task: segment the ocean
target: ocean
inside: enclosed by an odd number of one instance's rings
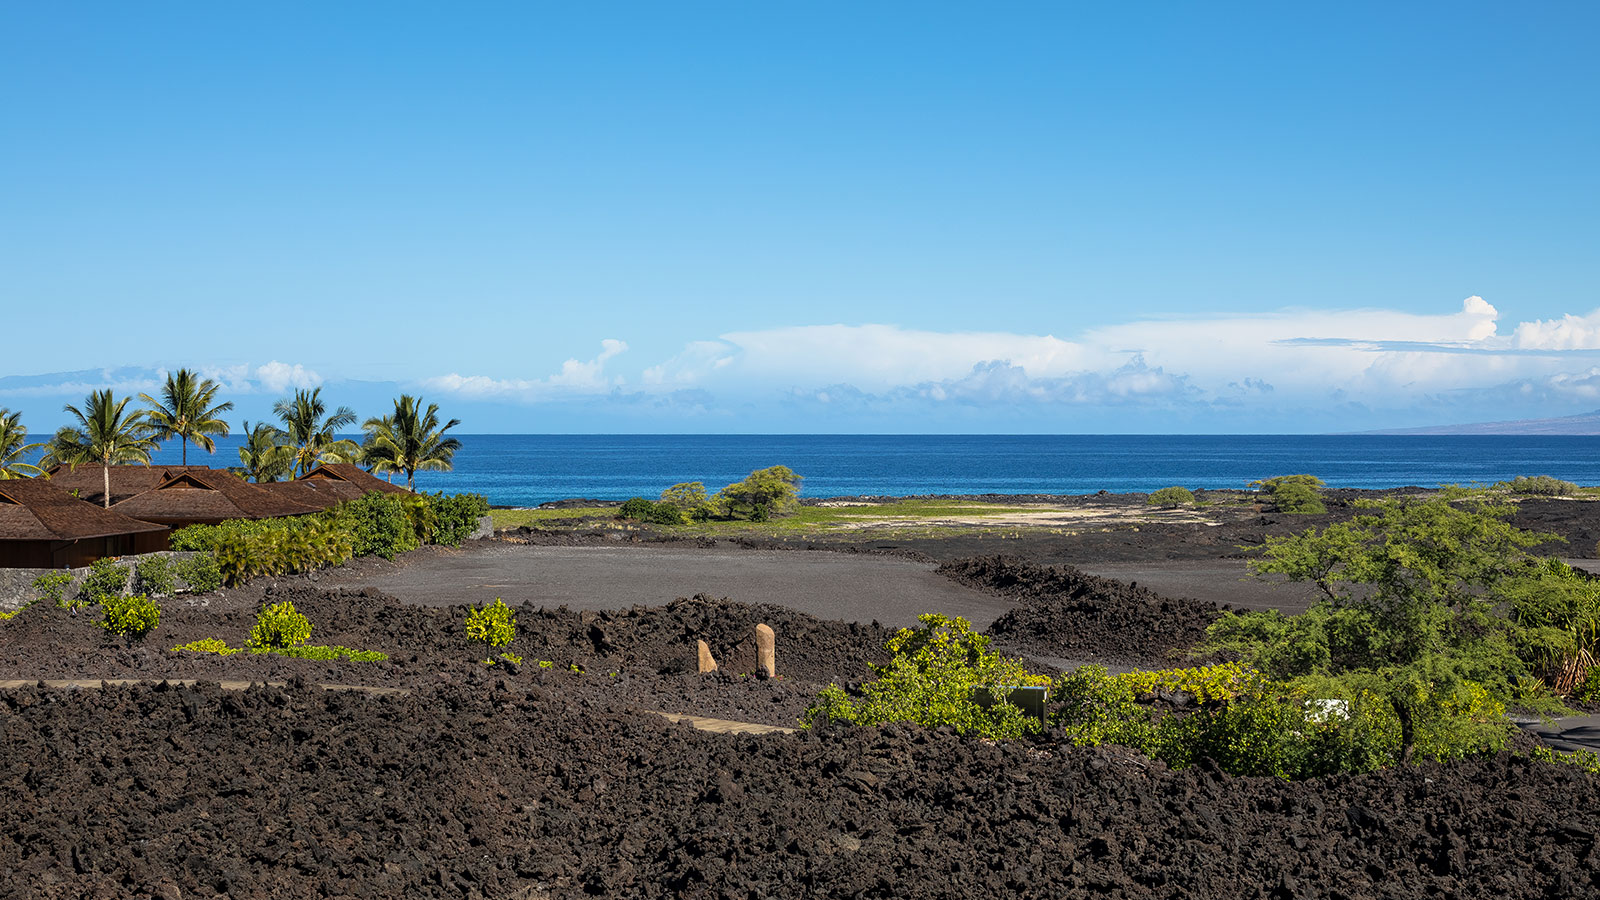
[[[804,477],[802,496],[1030,493],[1146,492],[1170,485],[1212,489],[1243,488],[1252,480],[1283,474],[1311,473],[1333,486],[1376,488],[1496,482],[1520,475],[1545,474],[1587,485],[1600,484],[1600,438],[1573,436],[1159,435],[561,435],[462,434],[454,471],[418,473],[418,490],[481,493],[497,506],[528,506],[564,498],[626,499],[633,496],[654,497],[673,483],[701,480],[711,492],[760,468],[783,463]],[[239,437],[220,439],[215,456],[190,449],[190,462],[218,466],[238,465]],[[173,442],[155,455],[157,463],[177,463],[179,448]]]

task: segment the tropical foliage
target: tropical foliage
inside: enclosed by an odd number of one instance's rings
[[[27,443],[27,430],[20,422],[20,414],[0,407],[0,480],[38,475],[42,473],[38,467],[25,461],[32,452],[46,445],[42,443]]]
[[[293,447],[286,446],[287,436],[283,431],[266,422],[259,422],[252,426],[247,419],[242,427],[246,442],[238,449],[244,477],[258,483],[270,483],[288,477],[293,473],[296,455]]]
[[[105,467],[103,503],[108,509],[111,503],[109,467],[116,464],[149,463],[151,451],[156,448],[147,416],[143,411],[128,412],[126,408],[131,398],[116,399],[110,389],[89,394],[83,410],[68,403],[63,409],[77,420],[77,425],[64,426],[56,433],[47,453],[47,460],[70,465],[97,463]]]
[[[423,409],[421,400],[404,394],[396,401],[393,415],[368,419],[362,426],[367,435],[361,450],[361,461],[376,473],[404,473],[408,488],[414,489],[414,478],[417,471],[440,470],[447,471],[452,468],[454,455],[461,447],[460,441],[452,437],[445,437],[444,433],[460,424],[460,420],[452,419],[441,425],[437,404],[429,404]]]
[[[274,412],[283,423],[287,444],[293,451],[293,475],[302,476],[320,462],[342,463],[359,461],[361,449],[354,441],[337,438],[339,430],[353,425],[357,420],[355,413],[342,405],[330,413],[320,395],[321,387],[310,390],[297,390],[293,398],[280,400],[274,406]]]
[[[192,370],[183,368],[167,374],[159,399],[141,393],[140,398],[150,405],[147,415],[152,437],[156,442],[178,437],[182,443],[182,464],[187,466],[187,447],[191,441],[209,453],[216,451],[213,435],[227,436],[230,426],[219,416],[233,408],[232,402],[216,403],[216,395],[221,388],[214,380],[197,376]]]

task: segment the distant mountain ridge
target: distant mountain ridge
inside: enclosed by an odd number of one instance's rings
[[[1600,410],[1565,417],[1437,426],[1402,429],[1388,429],[1359,433],[1379,435],[1554,435],[1573,436],[1600,435]]]

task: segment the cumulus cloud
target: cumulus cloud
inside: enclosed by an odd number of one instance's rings
[[[614,339],[603,339],[600,354],[587,361],[571,358],[565,361],[558,372],[539,379],[500,379],[479,375],[463,375],[455,373],[423,379],[422,384],[429,389],[480,399],[514,399],[533,401],[566,395],[603,393],[625,384],[625,378],[607,376],[604,371],[606,362],[628,350],[626,342]]]
[[[1557,320],[1538,320],[1520,323],[1513,333],[1512,344],[1519,349],[1542,350],[1569,350],[1600,349],[1600,309],[1585,316],[1565,315]]]

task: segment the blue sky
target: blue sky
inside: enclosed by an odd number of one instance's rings
[[[92,387],[153,391],[163,370],[188,365],[223,381],[242,418],[260,418],[282,393],[306,385],[372,416],[400,391],[423,394],[471,432],[1284,432],[1368,429],[1570,414],[1600,408],[1600,137],[1599,9],[1592,4],[814,4],[11,4],[0,11],[0,301],[6,310],[0,401],[43,433]]]

